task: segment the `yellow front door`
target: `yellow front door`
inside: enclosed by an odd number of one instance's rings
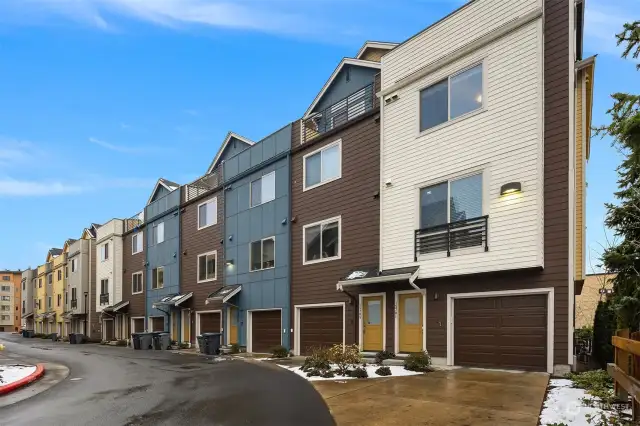
[[[371,297],[363,297],[362,305],[363,337],[363,351],[379,351],[383,350],[383,296],[373,296]]]
[[[186,309],[182,311],[182,321],[183,329],[182,342],[190,342],[191,340],[190,325],[190,311]]]
[[[229,307],[229,344],[238,344],[238,313],[237,308],[233,307]]]
[[[171,321],[172,325],[171,330],[171,340],[173,341],[177,341],[178,339],[178,318],[176,311],[172,311],[171,314]]]
[[[409,294],[403,294],[399,295],[399,351],[405,353],[419,352],[423,351],[423,297],[421,293],[411,293]]]

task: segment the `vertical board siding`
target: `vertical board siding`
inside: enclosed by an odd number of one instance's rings
[[[575,192],[575,215],[576,219],[575,228],[575,256],[574,263],[575,279],[578,280],[584,279],[584,255],[583,250],[585,221],[584,223],[583,213],[585,190],[585,181],[584,158],[585,154],[583,148],[584,140],[583,133],[586,129],[583,128],[583,100],[582,98],[585,75],[584,70],[578,73],[575,92],[576,96],[575,117]]]
[[[146,273],[144,265],[147,247],[144,241],[144,235],[147,231],[147,227],[141,227],[139,232],[143,232],[140,236],[143,240],[143,251],[132,255],[132,239],[136,232],[130,232],[125,235],[123,239],[123,274],[122,283],[123,301],[129,300],[128,313],[129,317],[136,317],[145,316],[146,312],[145,302],[146,290],[144,283]],[[132,294],[132,274],[142,271],[142,293],[136,294]]]

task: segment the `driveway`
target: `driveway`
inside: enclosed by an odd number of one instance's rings
[[[181,355],[165,351],[137,351],[127,348],[94,345],[74,345],[38,339],[25,339],[16,335],[0,333],[0,342],[7,346],[2,356],[28,363],[57,363],[69,367],[69,375],[59,383],[30,398],[0,408],[0,425],[115,425],[142,425],[289,426],[331,426],[335,424],[324,401],[309,382],[275,365],[238,360],[220,361],[196,355]],[[15,393],[34,391],[30,386]]]
[[[480,426],[508,425],[513,426],[536,426],[548,381],[548,375],[541,373],[519,373],[466,369],[432,372],[426,375],[366,380],[352,380],[340,382],[317,381],[312,383],[326,401],[338,426],[377,426],[439,425]]]

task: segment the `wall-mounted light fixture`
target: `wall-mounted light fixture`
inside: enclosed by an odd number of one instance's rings
[[[281,223],[282,225],[286,225],[287,223],[287,218],[284,218]]]
[[[500,195],[507,195],[521,192],[522,191],[521,184],[520,182],[511,182],[501,186],[500,193]]]
[[[234,263],[233,259],[228,259],[228,261],[227,259],[225,263],[226,265],[227,266],[233,266],[234,264]]]
[[[233,240],[233,235],[229,235],[228,240],[231,241]]]

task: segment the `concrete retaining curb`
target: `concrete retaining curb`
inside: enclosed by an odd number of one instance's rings
[[[39,379],[44,375],[45,369],[43,364],[36,364],[36,371],[28,376],[22,379],[0,387],[0,395],[4,395],[14,391],[31,383]]]

